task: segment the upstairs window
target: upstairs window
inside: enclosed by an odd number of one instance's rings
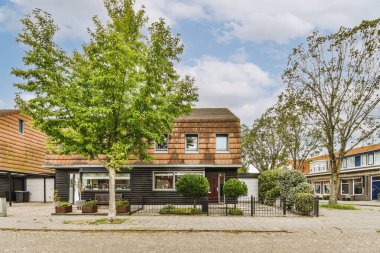
[[[361,156],[361,166],[363,166],[367,165],[367,156],[368,155],[364,154],[362,155]]]
[[[19,119],[19,134],[24,134],[24,120]]]
[[[228,138],[228,134],[216,134],[216,151],[227,151],[229,150],[228,146],[229,142]]]
[[[198,134],[186,134],[185,141],[185,150],[189,152],[197,152],[198,150]]]
[[[155,152],[158,153],[167,153],[168,151],[168,134],[164,134],[164,138],[162,142],[155,142]]]
[[[373,165],[374,163],[374,153],[370,153],[369,155],[368,153],[368,165]]]
[[[343,168],[347,168],[347,158],[344,158],[343,161],[343,165],[342,166]]]

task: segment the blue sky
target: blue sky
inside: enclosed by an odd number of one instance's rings
[[[173,32],[180,33],[185,45],[185,51],[182,57],[182,62],[176,66],[180,73],[194,75],[200,94],[199,107],[228,107],[241,118],[243,123],[249,124],[276,101],[276,97],[284,88],[279,78],[287,62],[287,57],[291,49],[304,41],[312,31],[317,30],[323,33],[335,32],[341,26],[353,26],[359,24],[362,20],[379,18],[380,8],[380,0],[321,0],[317,1],[297,0],[268,0],[264,1],[248,0],[149,0],[138,0],[136,6],[144,5],[151,22],[163,17],[172,28]],[[61,29],[57,36],[57,41],[65,50],[70,51],[74,48],[79,48],[82,42],[87,40],[86,28],[91,26],[91,17],[96,14],[103,20],[107,20],[102,0],[0,0],[0,108],[14,108],[14,95],[17,91],[12,84],[19,81],[10,75],[11,67],[22,67],[23,48],[14,41],[21,27],[19,20],[34,8],[39,8],[51,12]]]

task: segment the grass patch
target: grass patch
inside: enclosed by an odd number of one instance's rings
[[[75,221],[67,220],[63,221],[63,224],[67,224],[84,225],[104,225],[109,224],[114,225],[114,224],[118,225],[119,224],[123,224],[128,219],[117,219],[110,223],[107,218],[101,218],[103,219],[91,220],[81,220]]]
[[[357,208],[356,207],[352,205],[340,204],[321,204],[320,207],[323,208],[331,209],[346,210],[357,210]]]

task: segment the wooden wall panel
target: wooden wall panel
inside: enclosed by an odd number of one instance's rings
[[[30,127],[30,118],[16,112],[0,116],[0,170],[24,173],[39,174],[52,174],[51,170],[42,167],[45,162],[46,156],[45,135]],[[19,119],[24,120],[24,134],[19,134]]]

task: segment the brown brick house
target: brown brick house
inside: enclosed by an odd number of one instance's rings
[[[20,113],[20,111],[15,109],[8,109],[4,110],[0,110],[0,197],[5,197],[12,200],[15,200],[15,192],[20,191],[27,191],[31,192],[30,201],[47,201],[52,194],[54,187],[54,173],[49,169],[42,167],[45,162],[46,151],[45,144],[45,135],[30,127],[30,118]]]
[[[221,189],[226,180],[237,177],[237,169],[241,167],[240,130],[240,120],[229,110],[225,108],[204,108],[202,109],[194,109],[190,115],[179,117],[174,123],[173,132],[165,134],[167,140],[162,143],[155,143],[148,151],[155,159],[148,162],[133,160],[128,164],[132,169],[125,169],[116,174],[116,193],[121,194],[123,198],[131,200],[144,196],[145,201],[165,202],[169,201],[173,203],[187,201],[175,192],[175,183],[182,174],[195,173],[204,175],[208,179],[211,189],[208,198],[210,202],[224,202],[224,197]],[[79,199],[79,189],[76,182],[82,182],[83,188],[81,193],[82,199],[94,199],[96,194],[104,194],[108,192],[108,177],[107,172],[103,165],[97,160],[89,160],[82,157],[76,156],[48,155],[45,167],[51,169],[55,169],[56,175],[56,187],[62,200],[74,202]]]

